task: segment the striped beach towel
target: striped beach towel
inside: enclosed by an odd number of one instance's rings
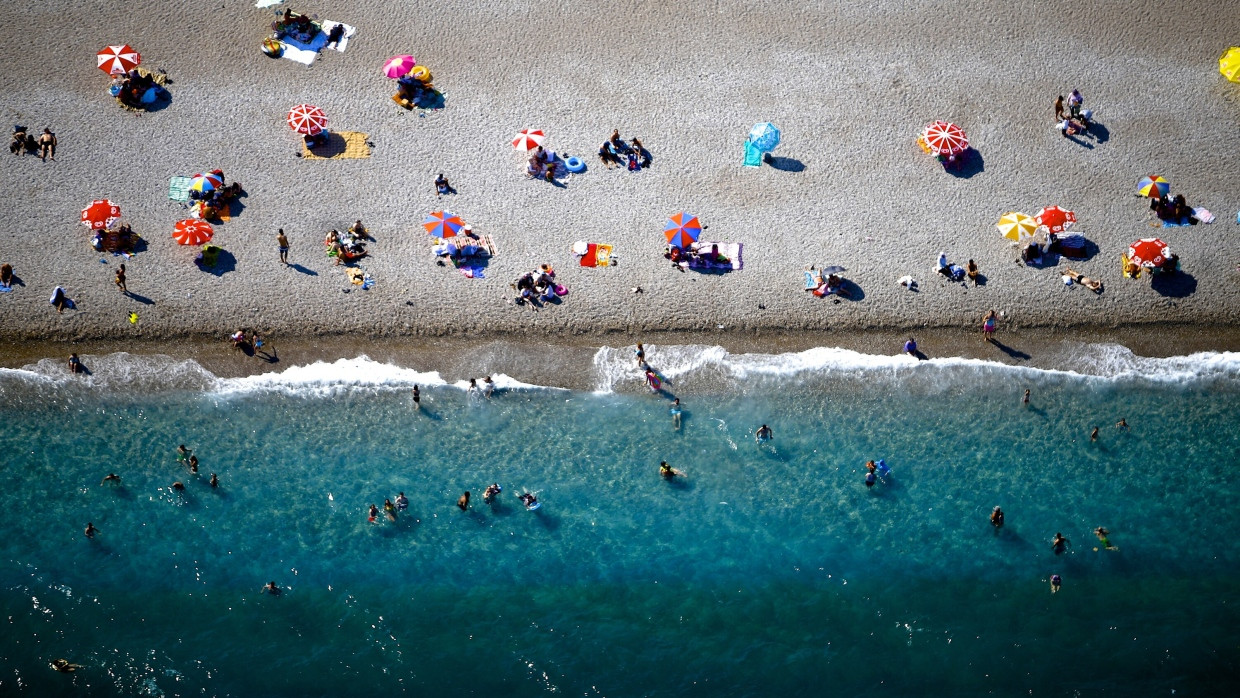
[[[183,203],[188,203],[190,199],[189,190],[192,181],[192,177],[174,176],[170,178],[168,195],[171,200],[177,201]]]

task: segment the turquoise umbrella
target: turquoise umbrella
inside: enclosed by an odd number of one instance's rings
[[[749,134],[749,141],[760,151],[764,153],[770,153],[780,142],[780,130],[770,122],[754,125]]]

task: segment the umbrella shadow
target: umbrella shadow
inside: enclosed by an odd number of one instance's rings
[[[989,342],[1001,351],[1011,358],[1024,361],[1033,358],[1030,354],[1004,344],[996,339],[990,339]]]
[[[840,290],[837,294],[838,297],[855,302],[863,300],[866,294],[860,285],[849,279],[842,279]]]
[[[943,162],[944,170],[957,178],[968,179],[984,171],[984,159],[979,151],[971,147],[964,151],[955,163]]]
[[[1160,273],[1152,275],[1151,288],[1161,295],[1166,297],[1183,298],[1195,293],[1197,286],[1197,280],[1191,275],[1185,272],[1180,271],[1172,274]]]
[[[774,169],[785,172],[798,173],[804,171],[806,167],[804,163],[797,159],[779,156],[772,156],[767,160],[767,164]]]

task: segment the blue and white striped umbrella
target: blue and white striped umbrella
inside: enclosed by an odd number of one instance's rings
[[[760,151],[766,153],[773,151],[780,141],[780,130],[770,122],[754,125],[749,134],[749,141]]]

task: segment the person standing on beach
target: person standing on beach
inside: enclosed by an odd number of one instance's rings
[[[642,367],[645,362],[645,352],[643,343],[639,342],[636,344],[635,355],[636,363],[638,367]]]
[[[288,266],[287,256],[289,249],[289,242],[282,228],[278,230],[277,236],[277,240],[280,262],[287,266]]]
[[[910,337],[905,343],[903,349],[904,352],[912,356],[916,356],[918,351],[916,342],[914,338]]]
[[[984,341],[989,342],[994,342],[994,335],[996,330],[997,318],[996,312],[992,309],[985,315],[983,323],[983,329]]]
[[[1061,94],[1057,98],[1054,104],[1055,112],[1055,121],[1058,123],[1064,122],[1067,118],[1064,108],[1064,98]]]
[[[80,359],[76,353],[71,353],[68,360],[68,366],[71,373],[76,374],[81,373],[83,369]]]
[[[1080,118],[1083,101],[1083,97],[1075,87],[1070,94],[1067,102],[1070,115],[1073,119],[1078,119]]]
[[[58,142],[55,135],[50,130],[50,128],[45,128],[39,138],[37,142],[41,159],[45,162],[50,155],[51,161],[55,161],[55,153]]]
[[[123,295],[128,295],[126,283],[126,267],[122,262],[115,273],[115,278],[114,282]]]

